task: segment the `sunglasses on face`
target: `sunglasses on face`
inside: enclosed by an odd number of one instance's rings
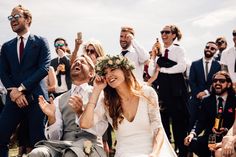
[[[12,15],[8,16],[8,20],[10,21],[17,20],[23,16],[19,14],[14,14],[16,15]]]
[[[234,35],[232,36],[236,36],[236,32],[231,33]]]
[[[213,79],[213,83],[218,83],[216,82],[220,81],[218,82],[222,84],[226,82],[226,79]]]
[[[88,55],[96,53],[95,52],[95,50],[93,49],[86,49],[86,51]]]
[[[57,47],[61,47],[65,46],[65,44],[61,44],[59,43],[54,45],[57,49]]]
[[[164,30],[159,32],[163,35],[165,33],[166,34],[170,34],[172,32],[170,31],[164,31]]]
[[[225,43],[225,41],[221,40],[216,43],[219,45],[221,45]]]
[[[207,49],[211,49],[209,50],[214,51],[216,50],[216,48],[208,46],[204,47]]]

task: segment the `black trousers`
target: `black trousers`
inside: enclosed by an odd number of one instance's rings
[[[175,143],[175,147],[179,149],[179,156],[184,157],[188,156],[187,155],[187,148],[184,144],[184,139],[187,135],[188,125],[188,114],[186,104],[184,100],[180,97],[172,97],[171,100],[173,100],[171,104],[170,102],[165,103],[165,101],[162,102],[161,111],[161,115],[163,126],[167,134],[167,135],[171,133],[169,132],[170,128],[170,118],[172,121],[172,127],[173,135]]]
[[[196,138],[193,138],[193,139],[190,144],[189,146],[189,150],[193,152],[200,157],[210,157],[211,155],[211,153],[208,147],[208,136],[207,136],[203,135],[205,136],[200,136]]]

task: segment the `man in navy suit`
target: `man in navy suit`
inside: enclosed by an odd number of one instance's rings
[[[198,120],[195,124],[189,135],[184,140],[185,145],[189,146],[190,150],[192,151],[200,157],[210,157],[210,152],[208,146],[208,138],[210,134],[215,134],[217,142],[221,141],[223,137],[231,127],[234,123],[236,100],[235,93],[232,86],[232,81],[228,73],[224,71],[219,71],[213,76],[212,91],[209,97],[203,99],[202,104],[202,108],[201,108]],[[218,113],[222,113],[223,122],[220,126],[219,130],[215,128],[215,119]],[[202,136],[198,136],[203,130],[204,132]]]
[[[24,118],[28,118],[29,126],[29,130],[30,146],[34,146],[37,141],[44,139],[44,115],[38,104],[38,96],[41,95],[47,97],[46,85],[43,79],[47,74],[50,63],[50,53],[48,44],[45,38],[31,34],[29,29],[32,21],[32,16],[29,10],[28,10],[20,5],[12,9],[11,15],[8,18],[13,32],[17,33],[17,37],[7,42],[2,46],[0,58],[0,76],[3,84],[8,90],[5,106],[0,117],[0,157],[8,157],[8,149],[7,145],[9,142],[9,138],[19,122]]]
[[[196,121],[202,99],[205,97],[209,96],[210,87],[212,83],[212,77],[216,72],[220,71],[221,67],[219,63],[213,59],[213,57],[217,50],[217,44],[212,41],[208,41],[204,49],[204,57],[200,59],[193,62],[190,68],[189,83],[191,90],[191,97],[189,101],[189,111],[190,115],[189,128],[191,129]]]

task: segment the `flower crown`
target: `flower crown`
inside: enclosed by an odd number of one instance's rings
[[[105,74],[105,69],[108,68],[115,68],[115,69],[123,67],[124,68],[128,70],[132,70],[136,68],[134,66],[127,58],[120,55],[113,56],[107,55],[106,56],[99,58],[95,67],[96,73],[100,76],[104,76]]]

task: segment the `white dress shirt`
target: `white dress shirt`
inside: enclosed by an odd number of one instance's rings
[[[63,95],[59,95],[54,101],[54,103],[56,107],[56,114],[55,112],[56,121],[55,123],[49,126],[46,123],[45,130],[45,135],[47,139],[56,140],[60,140],[63,134],[63,124],[62,115],[59,108],[59,98]],[[102,123],[99,123],[92,128],[90,129],[82,129],[97,136],[102,137],[107,128],[108,124],[107,125],[101,124],[104,122],[100,122]],[[92,89],[93,87],[87,84],[87,83],[83,83],[85,84],[80,85],[78,89],[82,96],[83,95],[85,94],[90,95],[92,91]],[[72,84],[71,90],[71,94],[72,96],[75,92],[79,92],[74,90],[77,88],[78,86]],[[77,117],[75,113],[76,118],[77,120]],[[76,121],[78,120],[74,121],[78,124]]]
[[[168,59],[172,60],[173,61],[177,62],[177,64],[169,68],[165,68],[165,67],[160,68],[160,72],[168,74],[184,73],[186,70],[187,66],[185,54],[185,50],[180,46],[172,45],[166,49],[170,50],[168,52]],[[149,63],[149,67],[148,71],[151,76],[154,74],[156,67],[156,62],[158,58],[157,56],[156,60],[153,60]],[[164,53],[162,53],[163,58],[164,57]],[[165,48],[164,51],[162,52],[165,52]]]
[[[150,57],[148,52],[142,47],[139,44],[135,39],[132,39],[131,42],[131,46],[126,50],[130,51],[124,56],[126,57],[134,64],[135,68],[133,72],[134,72],[134,76],[135,75],[137,80],[143,82],[143,77],[144,63],[149,60],[149,56]]]
[[[236,56],[236,47],[233,47],[223,52],[221,58],[220,63],[227,66],[228,70],[229,73],[233,83],[236,83],[236,72],[234,71]]]

